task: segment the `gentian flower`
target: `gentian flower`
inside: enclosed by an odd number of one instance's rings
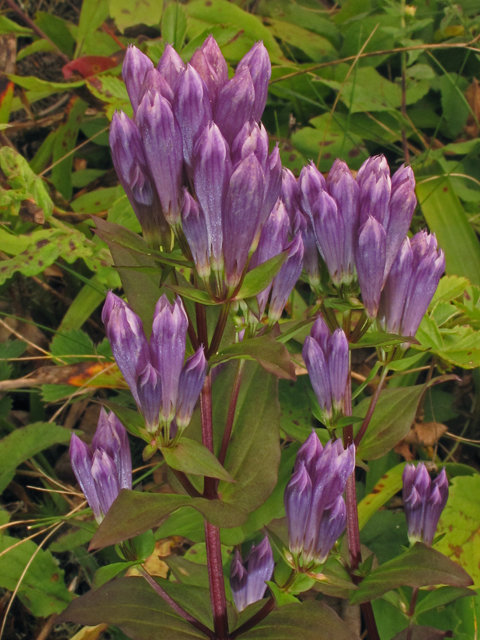
[[[230,573],[230,584],[235,605],[237,611],[241,612],[249,605],[262,599],[265,593],[267,587],[266,582],[272,578],[274,567],[273,553],[267,536],[257,546],[253,545],[247,557],[243,561],[239,551],[236,550],[231,566]]]

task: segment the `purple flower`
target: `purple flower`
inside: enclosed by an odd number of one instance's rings
[[[448,482],[444,467],[438,476],[432,481],[424,464],[420,462],[416,467],[412,464],[407,464],[403,473],[403,498],[408,527],[408,536],[411,543],[421,541],[430,546],[432,544],[439,519],[448,499]]]
[[[231,564],[230,575],[230,584],[235,605],[237,611],[241,612],[249,605],[262,599],[265,593],[267,587],[266,582],[272,578],[274,567],[273,553],[267,536],[257,546],[252,545],[251,550],[243,562],[240,552],[236,550]]]
[[[156,248],[160,246],[170,247],[171,239],[171,233],[170,228],[163,214],[153,180],[149,170],[147,160],[139,131],[136,124],[122,112],[116,112],[113,117],[109,137],[113,163],[118,177],[141,225],[147,243]]]
[[[325,562],[334,544],[344,531],[346,524],[346,507],[342,496],[348,478],[355,468],[355,448],[353,444],[344,450],[341,440],[329,441],[324,449],[314,431],[298,451],[293,475],[286,488],[284,498],[289,534],[289,547],[296,567],[308,571]]]
[[[300,207],[300,194],[298,182],[291,170],[283,166],[282,173],[282,182],[281,195],[291,223],[293,226],[293,221]]]
[[[122,74],[126,87],[129,98],[135,114],[140,102],[139,97],[143,82],[148,71],[154,68],[154,66],[150,59],[135,46],[129,45],[126,52],[122,68]]]
[[[379,317],[379,325],[388,332],[408,336],[414,336],[437,288],[441,276],[445,268],[445,259],[443,251],[438,249],[435,235],[422,231],[413,236],[412,240],[405,238],[401,248],[392,266],[383,290],[380,304]]]
[[[272,325],[279,320],[282,314],[283,310],[302,271],[304,255],[304,249],[302,236],[299,232],[286,248],[288,252],[287,258],[280,270],[273,280],[271,299],[268,315],[269,324]]]
[[[183,204],[181,215],[182,221],[182,228],[192,254],[198,274],[202,279],[206,280],[210,277],[209,248],[209,242],[207,225],[203,211],[198,204],[185,188]]]
[[[236,70],[236,74],[240,73],[243,69],[248,68],[252,79],[255,94],[255,98],[253,116],[257,122],[261,119],[266,103],[268,91],[268,85],[271,75],[271,64],[267,50],[261,41],[255,44],[239,63]]]
[[[380,298],[384,280],[384,272],[386,257],[386,234],[384,229],[380,222],[374,217],[370,216],[361,229],[359,235],[356,259],[356,265],[359,283],[366,312],[369,318],[375,318],[377,314],[380,302]]]
[[[214,113],[214,119],[219,128],[229,145],[231,145],[246,122],[254,116],[255,108],[255,90],[249,70],[246,66],[230,80],[225,85],[222,89],[219,94]]]
[[[187,67],[171,44],[167,44],[157,66],[157,69],[162,75],[170,86],[172,90],[174,90],[177,79],[181,72]]]
[[[342,329],[336,329],[332,336],[323,318],[319,317],[315,322],[309,335],[305,341],[302,353],[310,378],[313,387],[326,422],[335,424],[336,420],[343,414],[345,397],[349,376],[349,348],[347,339]]]
[[[228,68],[225,60],[215,39],[210,35],[199,49],[197,49],[193,55],[190,63],[197,71],[207,87],[211,104],[213,109],[217,101],[218,94],[228,81]]]
[[[188,320],[182,303],[179,297],[172,305],[164,294],[156,304],[150,343],[146,339],[140,319],[123,300],[109,292],[102,313],[102,317],[116,362],[125,379],[144,418],[147,431],[156,436],[163,430],[162,442],[169,441],[173,435],[170,431],[170,425],[174,424],[180,434],[189,422],[202,387],[206,371],[206,363],[202,347],[184,363]]]
[[[164,215],[169,224],[174,227],[180,223],[181,198],[183,177],[183,156],[182,135],[178,124],[174,116],[170,103],[157,92],[153,91],[147,91],[137,111],[136,117],[142,140],[148,165],[155,184]]]
[[[157,92],[171,104],[173,104],[174,94],[169,84],[158,70],[152,67],[146,74],[139,94],[137,98],[139,104],[141,103],[143,98],[148,91]]]
[[[123,426],[113,412],[108,415],[102,407],[96,431],[91,448],[73,433],[70,445],[70,456],[73,471],[89,505],[93,512],[97,522],[101,522],[122,488],[132,489],[132,465],[127,433]]]

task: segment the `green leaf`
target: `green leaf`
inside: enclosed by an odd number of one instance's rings
[[[264,336],[260,336],[256,338],[247,339],[229,346],[218,352],[210,361],[211,366],[216,366],[224,362],[234,359],[256,360],[262,367],[280,378],[292,380],[296,380],[294,365],[290,358],[289,354],[284,345],[277,341],[269,334]]]
[[[296,604],[288,604],[273,612],[251,630],[240,636],[245,640],[333,640],[358,640],[358,636],[347,623],[342,620],[331,608],[321,602],[310,601]]]
[[[409,637],[407,630],[403,630],[391,640],[407,640],[410,636],[410,640],[441,640],[444,638],[453,637],[450,635],[450,631],[445,631],[439,630],[429,626],[425,626],[414,626],[411,630],[411,634]]]
[[[72,551],[78,547],[82,546],[89,542],[93,536],[97,528],[97,524],[95,523],[75,520],[77,521],[69,521],[70,524],[77,524],[80,526],[72,526],[70,530],[63,534],[58,536],[53,543],[49,545],[49,550],[55,553],[62,553],[68,551]]]
[[[419,587],[434,585],[445,585],[465,588],[473,584],[472,579],[460,566],[436,550],[418,542],[405,553],[382,565],[365,578],[351,599],[351,604],[359,604],[379,597],[391,590],[402,586]]]
[[[357,454],[361,459],[368,460],[378,459],[390,450],[408,434],[415,417],[419,401],[424,391],[424,386],[415,386],[413,387],[402,387],[383,390],[380,394],[374,413],[367,430],[357,450]],[[371,398],[365,398],[352,410],[355,416],[365,417],[370,403]]]
[[[75,41],[69,29],[66,21],[54,14],[56,12],[51,12],[37,11],[35,15],[35,23],[57,46],[61,51],[71,57],[73,53],[75,45]]]
[[[214,525],[227,528],[238,526],[244,522],[247,516],[245,510],[236,505],[231,505],[219,500],[208,500],[204,498],[193,498],[181,495],[160,493],[144,493],[123,489],[113,504],[92,540],[90,548],[95,549],[115,544],[136,536],[159,525],[165,517],[180,507],[187,506],[195,508]]]
[[[107,408],[114,412],[117,417],[130,434],[143,439],[148,443],[151,439],[145,428],[145,422],[143,416],[137,411],[109,401],[103,403]]]
[[[474,588],[480,588],[480,475],[472,476],[458,476],[453,478],[449,493],[448,502],[441,516],[436,535],[444,534],[443,538],[437,543],[436,548],[462,566],[474,579]]]
[[[17,85],[27,90],[38,92],[47,92],[47,95],[60,92],[68,92],[78,87],[85,85],[85,80],[75,81],[77,82],[62,83],[46,81],[34,76],[18,76],[14,74],[8,74],[7,77]],[[10,151],[13,151],[9,148]]]
[[[401,336],[397,334],[384,333],[380,331],[368,331],[359,341],[358,343],[351,343],[351,349],[373,347],[388,345],[392,346],[397,344],[401,344],[407,342],[415,344],[419,342],[414,338]]]
[[[303,51],[312,61],[317,62],[329,55],[336,55],[335,49],[329,40],[309,30],[288,22],[271,18],[265,22],[277,40],[278,39]]]
[[[451,302],[463,295],[465,290],[470,283],[467,278],[460,277],[452,275],[454,276],[446,276],[442,277],[431,302],[429,308],[432,309],[440,302]]]
[[[119,575],[125,571],[130,567],[138,563],[138,561],[134,561],[113,563],[99,568],[96,572],[93,580],[92,587],[95,590]]]
[[[4,490],[10,482],[14,476],[16,467],[41,451],[55,444],[63,444],[68,443],[71,437],[71,431],[50,423],[35,423],[25,427],[18,428],[0,441],[0,491]]]
[[[34,41],[29,45],[22,48],[17,55],[17,62],[32,54],[39,52],[56,52],[56,49],[51,43],[44,39],[39,39]],[[0,20],[0,26],[1,24],[1,18]],[[1,25],[0,27],[0,33],[1,31]]]
[[[366,496],[359,502],[358,507],[359,527],[361,531],[365,525],[374,514],[381,507],[400,491],[403,485],[402,476],[406,463],[401,463],[388,471],[377,483],[374,487],[371,493]]]
[[[94,214],[106,211],[114,204],[118,197],[118,191],[117,187],[110,187],[106,188],[101,188],[91,191],[73,199],[71,202],[71,207],[76,213],[83,214]]]
[[[188,474],[210,477],[220,479],[229,482],[234,482],[230,475],[222,466],[214,455],[203,445],[195,441],[185,437],[181,437],[177,444],[171,447],[161,447],[162,454],[168,466]]]
[[[426,611],[437,608],[463,597],[475,595],[475,592],[470,589],[455,587],[441,587],[428,593],[421,601],[417,603],[415,610],[415,617]]]
[[[79,329],[88,319],[101,303],[105,300],[106,294],[99,291],[101,284],[97,275],[91,278],[90,282],[84,285],[68,308],[58,329],[60,334],[72,329]]]
[[[50,349],[52,355],[61,357],[64,356],[74,356],[68,358],[68,363],[72,364],[86,361],[86,358],[80,356],[89,356],[94,358],[95,354],[95,349],[92,341],[90,337],[80,329],[72,329],[65,332],[58,332],[53,338]]]
[[[174,48],[178,51],[182,49],[185,38],[187,26],[187,21],[184,7],[178,2],[167,5],[162,18],[162,38],[165,43],[172,44]]]
[[[76,36],[76,45],[74,58],[78,58],[80,55],[85,42],[85,40],[89,33],[95,32],[109,16],[109,9],[108,0],[83,0],[82,5],[79,22],[78,29]]]
[[[51,175],[51,179],[54,185],[66,200],[71,200],[73,189],[71,178],[74,154],[72,153],[76,145],[77,138],[80,128],[81,121],[88,106],[87,102],[82,101],[80,98],[75,98],[68,104],[67,111],[68,116],[67,121],[58,128],[53,146],[53,166]]]
[[[173,291],[182,297],[195,302],[203,305],[214,306],[220,304],[222,304],[213,300],[208,292],[198,289],[197,289],[192,286],[180,286],[169,284],[165,287]]]
[[[108,105],[106,112],[109,119],[113,118],[113,113],[117,110],[123,110],[129,117],[133,117],[133,110],[130,103],[124,82],[120,79],[113,75],[105,74],[100,74],[87,79],[86,84],[88,88],[94,96]]]
[[[159,3],[154,0],[109,0],[110,17],[114,20],[119,30],[123,33],[126,28],[141,24],[152,26],[159,25],[162,13],[162,3]]]
[[[457,136],[462,130],[465,124],[470,111],[468,103],[465,98],[464,92],[467,88],[467,82],[465,78],[459,76],[455,73],[448,73],[438,77],[438,83],[441,93],[441,100],[444,119],[453,137]]]
[[[39,548],[32,540],[21,540],[5,535],[0,538],[0,586],[12,592],[16,588],[28,563],[31,563],[22,579],[18,594],[20,599],[32,614],[37,617],[47,617],[55,613],[60,613],[72,599],[72,595],[65,585],[64,574],[49,551]],[[9,550],[14,545],[18,546]]]
[[[239,291],[235,296],[234,300],[240,300],[257,295],[266,289],[273,279],[277,274],[288,257],[288,251],[285,251],[261,264],[247,273]]]
[[[466,277],[475,285],[480,285],[480,246],[478,239],[454,190],[448,177],[443,177],[443,170],[435,164],[427,174],[418,175],[416,190],[420,206],[431,231],[436,233],[439,245],[445,253],[447,274]],[[434,176],[433,180],[427,179]]]
[[[128,577],[118,579],[73,601],[63,614],[61,620],[89,626],[93,626],[104,623],[118,626],[131,640],[151,640],[163,638],[170,640],[205,640],[205,635],[177,615],[170,606],[152,588],[142,577]]]
[[[0,17],[0,35],[3,35],[11,33],[21,36],[31,36],[33,33],[32,29],[28,28],[13,21],[9,19],[6,16],[2,15]]]
[[[226,24],[232,25],[241,30],[254,41],[262,40],[269,53],[272,63],[276,63],[283,59],[283,54],[273,35],[268,28],[263,25],[261,20],[256,16],[250,13],[244,11],[234,4],[223,0],[212,0],[207,3],[203,0],[196,0],[185,5],[187,16],[206,23],[206,29],[208,25]]]
[[[232,434],[224,466],[236,483],[220,482],[218,489],[219,496],[226,502],[237,508],[251,512],[263,504],[273,491],[277,482],[280,457],[279,426],[280,420],[280,409],[278,401],[278,379],[253,363],[247,363],[243,371],[242,382]],[[222,413],[229,409],[225,400],[231,394],[219,395],[223,404]],[[217,420],[220,416],[214,414],[214,425],[224,425],[225,421]]]

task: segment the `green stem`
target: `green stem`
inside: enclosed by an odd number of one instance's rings
[[[413,628],[413,619],[415,612],[416,605],[419,591],[419,587],[414,587],[412,593],[409,610],[408,612],[409,620],[408,628],[407,633],[406,640],[412,640]]]
[[[217,351],[219,347],[225,328],[229,316],[230,306],[230,302],[226,302],[222,307],[221,313],[217,323],[211,343],[206,354],[206,359],[209,360]]]

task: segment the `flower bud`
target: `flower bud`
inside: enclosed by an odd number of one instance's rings
[[[302,236],[299,233],[290,243],[287,248],[288,252],[288,257],[275,277],[273,281],[271,300],[268,315],[269,322],[271,325],[278,321],[297,281],[301,274],[303,265],[304,251]]]
[[[412,277],[413,255],[409,239],[405,238],[401,248],[391,268],[383,289],[381,297],[378,318],[379,323],[382,328],[389,333],[393,333],[402,335],[402,321],[406,297]]]
[[[231,152],[232,160],[234,168],[251,153],[255,155],[261,166],[265,172],[269,153],[269,146],[268,135],[265,128],[262,124],[258,125],[252,118],[245,123],[233,142]]]
[[[139,131],[135,123],[122,112],[116,112],[113,117],[111,125],[109,138],[113,163],[120,182],[141,225],[147,243],[153,246],[170,246],[170,240],[171,234],[169,226],[162,212],[154,184],[148,167],[144,149]]]
[[[360,226],[364,225],[371,215],[386,229],[389,222],[389,204],[391,193],[391,183],[389,166],[384,156],[381,155],[370,158],[364,162],[357,174],[357,182],[360,188]]]
[[[282,180],[282,167],[279,149],[277,144],[269,156],[264,170],[265,176],[265,190],[260,222],[260,226],[262,228],[281,194]]]
[[[249,253],[260,225],[260,217],[263,201],[265,185],[263,170],[253,152],[239,164],[231,177],[227,194],[225,213],[223,220],[223,239],[226,282],[228,287],[235,288],[239,283],[248,258]]]
[[[312,220],[312,209],[321,191],[326,190],[326,183],[323,176],[311,161],[310,164],[302,168],[299,179],[299,189],[300,193],[301,207],[306,216]]]
[[[392,178],[392,191],[389,206],[389,221],[386,230],[387,234],[386,241],[386,262],[384,278],[387,277],[405,238],[409,229],[417,201],[415,193],[415,179],[411,168],[403,166],[396,172]]]
[[[173,103],[174,94],[170,86],[160,72],[157,69],[153,68],[146,73],[138,99],[138,104],[141,104],[143,98],[148,91],[158,92],[163,97],[171,104]]]
[[[176,420],[178,428],[182,430],[189,424],[197,401],[203,386],[207,370],[207,362],[205,358],[203,346],[200,346],[194,355],[187,359],[180,376]]]
[[[171,44],[167,44],[157,66],[157,69],[162,75],[173,90],[175,89],[175,84],[180,73],[187,67]]]
[[[304,268],[307,274],[310,285],[314,290],[320,285],[321,279],[318,252],[315,235],[310,219],[306,218],[306,225],[302,232],[302,235],[304,247]]]
[[[300,207],[300,194],[298,182],[290,169],[283,167],[282,172],[282,185],[281,196],[283,200],[289,217],[292,224],[297,211]]]
[[[271,75],[271,64],[267,50],[261,41],[255,44],[239,63],[236,70],[236,74],[240,73],[243,69],[248,68],[254,85],[255,97],[253,116],[256,121],[260,120],[266,105],[268,90],[268,86]]]
[[[181,215],[183,232],[190,248],[197,271],[200,277],[205,280],[209,278],[210,274],[209,253],[209,244],[207,226],[204,214],[192,196],[184,188],[184,194],[183,205]]]
[[[207,87],[212,108],[215,106],[219,93],[228,81],[228,68],[225,60],[215,39],[210,35],[199,49],[197,49],[193,55],[190,63],[197,71]]]
[[[150,345],[152,364],[159,373],[161,380],[161,396],[160,417],[165,424],[169,424],[175,416],[180,377],[184,362],[186,338],[188,323],[188,319],[180,297],[172,305],[165,294],[161,296],[155,308]]]
[[[371,215],[361,229],[359,235],[356,263],[358,278],[366,313],[371,318],[375,318],[377,314],[382,290],[386,258],[386,234],[384,229],[380,222]]]
[[[91,449],[73,433],[70,445],[70,457],[73,471],[97,522],[101,522],[122,488],[132,489],[132,471],[130,450],[126,431],[114,414],[107,415],[102,407],[96,434],[93,440]]]
[[[411,543],[421,541],[430,546],[433,541],[439,519],[448,499],[448,482],[444,468],[433,483],[424,464],[421,462],[416,466],[407,463],[403,473],[403,499],[408,528],[408,536]]]
[[[241,612],[249,605],[262,599],[265,593],[267,587],[266,582],[272,578],[274,567],[273,553],[267,536],[256,547],[254,544],[244,562],[238,550],[237,550],[231,565],[230,576],[230,584],[235,605],[237,611]]]
[[[191,65],[187,65],[186,70],[181,73],[178,78],[175,89],[175,96],[173,110],[181,130],[183,145],[183,157],[188,168],[192,169],[192,157],[194,145],[198,136],[212,118],[211,108],[207,89],[199,74]]]
[[[211,266],[216,271],[222,271],[223,265],[222,243],[223,245],[222,219],[228,186],[232,170],[230,156],[229,147],[216,124],[210,123],[199,138],[195,147],[194,178],[195,193],[206,220],[209,242],[209,251],[211,258]]]
[[[162,398],[162,388],[160,376],[157,370],[148,362],[145,368],[140,374],[137,383],[137,390],[139,398],[142,415],[144,416],[146,429],[151,433],[155,433],[159,425],[159,416]]]
[[[219,128],[229,145],[231,145],[246,122],[254,116],[255,100],[255,90],[249,70],[246,66],[242,71],[227,82],[220,92],[218,98],[215,108],[214,119]]]
[[[154,68],[154,66],[150,59],[135,46],[129,45],[126,52],[122,68],[122,74],[130,101],[132,105],[135,114],[140,102],[139,98],[143,82],[148,71]]]

